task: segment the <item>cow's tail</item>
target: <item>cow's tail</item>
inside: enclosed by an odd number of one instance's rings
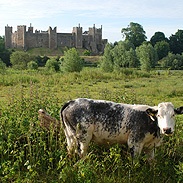
[[[62,107],[60,111],[60,116],[62,123],[63,128],[65,129],[66,128],[66,124],[67,124],[71,127],[72,131],[75,131],[75,129],[71,123],[70,124],[69,120],[64,120],[63,112],[70,104],[74,102],[75,101],[71,100],[67,102],[62,106]]]

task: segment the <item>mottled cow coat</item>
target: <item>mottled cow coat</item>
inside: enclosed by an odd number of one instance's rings
[[[132,156],[139,155],[144,147],[151,150],[155,147],[160,145],[161,137],[161,131],[158,125],[158,117],[155,116],[158,112],[158,106],[152,107],[145,105],[132,105],[126,104],[116,103],[109,101],[88,99],[84,98],[77,98],[79,99],[72,100],[68,102],[62,107],[60,115],[62,120],[63,124],[64,131],[66,136],[68,152],[72,154],[74,149],[76,153],[77,153],[82,157],[86,155],[87,151],[90,141],[93,141],[98,144],[127,144],[131,151]],[[170,133],[174,130],[166,130]]]

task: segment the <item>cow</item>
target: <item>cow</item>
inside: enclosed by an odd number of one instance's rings
[[[173,134],[174,130],[175,122],[174,118],[175,114],[183,114],[183,107],[175,109],[171,102],[164,102],[160,103],[156,106],[152,107],[147,105],[136,105],[117,103],[110,101],[89,99],[85,98],[79,98],[74,100],[71,100],[64,104],[60,112],[60,116],[62,123],[67,142],[67,149],[70,156],[74,151],[82,158],[87,154],[87,150],[90,142],[93,141],[98,144],[104,145],[105,144],[109,145],[116,144],[127,144],[130,150],[132,157],[140,155],[143,148],[151,151],[148,153],[153,159],[154,155],[154,147],[159,146],[162,140],[163,135],[169,136]]]

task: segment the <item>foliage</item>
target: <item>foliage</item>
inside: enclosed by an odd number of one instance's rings
[[[136,49],[136,52],[138,57],[140,61],[141,67],[142,70],[149,71],[152,69],[150,68],[154,68],[156,64],[157,60],[157,53],[156,51],[150,43],[144,43]]]
[[[170,36],[169,41],[170,48],[171,52],[173,52],[175,54],[181,54],[183,51],[183,30],[178,30],[175,34]]]
[[[183,55],[178,54],[168,53],[168,55],[161,60],[159,61],[161,62],[159,62],[162,67],[165,68],[173,69],[177,70],[179,69],[183,69]]]
[[[122,67],[126,68],[130,67],[134,67],[138,65],[137,63],[137,59],[134,46],[131,42],[127,41],[121,41],[118,43],[119,44],[115,46],[113,50],[114,66],[114,67],[118,69]]]
[[[10,62],[10,57],[11,51],[10,51],[6,49],[5,48],[5,42],[4,37],[1,37],[0,35],[0,59],[7,65],[5,66],[10,66],[11,65]]]
[[[157,42],[159,42],[164,41],[168,43],[168,39],[166,38],[164,33],[162,32],[155,32],[155,34],[151,37],[150,41],[153,47],[154,46],[155,46]]]
[[[6,69],[6,65],[1,59],[0,57],[0,73],[4,73]]]
[[[87,50],[86,49],[83,53],[84,56],[90,56],[91,55],[91,51]]]
[[[108,72],[112,72],[114,69],[113,52],[112,54],[113,45],[108,43],[105,47],[104,52],[104,54],[102,58],[101,57],[100,66],[101,67],[103,71]]]
[[[34,61],[30,61],[29,63],[28,61],[27,67],[28,69],[33,70],[37,70],[38,68],[38,64]]]
[[[42,57],[38,55],[38,56],[35,57],[35,61],[36,61],[39,67],[44,67],[45,66],[47,61],[49,58],[50,57],[44,56]]]
[[[129,24],[127,28],[122,28],[121,32],[123,37],[125,37],[125,40],[127,40],[131,42],[136,47],[140,46],[146,39],[145,32],[142,26],[143,25],[137,24],[139,23],[130,22],[130,26]]]
[[[127,41],[120,41],[114,46],[110,44],[107,44],[104,51],[104,55],[101,61],[101,63],[100,65],[104,72],[110,72],[114,70],[119,70],[122,68],[134,68],[139,66],[138,60],[136,54],[134,45],[131,42]]]
[[[167,56],[170,50],[169,45],[169,43],[165,41],[159,41],[161,42],[156,42],[155,46],[154,47],[157,53],[158,57],[159,60],[163,59],[162,58]]]
[[[48,59],[45,66],[46,70],[53,71],[57,71],[55,72],[59,71],[60,67],[59,68],[59,63],[56,59],[52,58],[50,59]]]
[[[82,69],[84,65],[84,63],[80,56],[79,55],[79,54],[75,48],[72,48],[67,51],[64,51],[64,61],[62,63],[62,69],[67,72],[80,72]]]
[[[27,65],[30,60],[31,62],[32,57],[26,52],[20,51],[15,51],[17,52],[13,52],[10,57],[10,61],[13,67],[13,68],[18,69],[27,69]]]

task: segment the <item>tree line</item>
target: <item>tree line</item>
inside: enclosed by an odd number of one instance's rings
[[[172,69],[183,69],[183,30],[178,30],[174,35],[172,34],[168,39],[163,32],[156,32],[151,38],[148,42],[143,28],[140,24],[132,22],[126,28],[122,28],[121,32],[124,40],[123,41],[115,42],[114,44],[108,43],[105,48],[104,53],[101,64],[102,69],[107,72],[122,68],[136,68],[140,67],[143,71],[144,70],[148,71],[156,67]]]

